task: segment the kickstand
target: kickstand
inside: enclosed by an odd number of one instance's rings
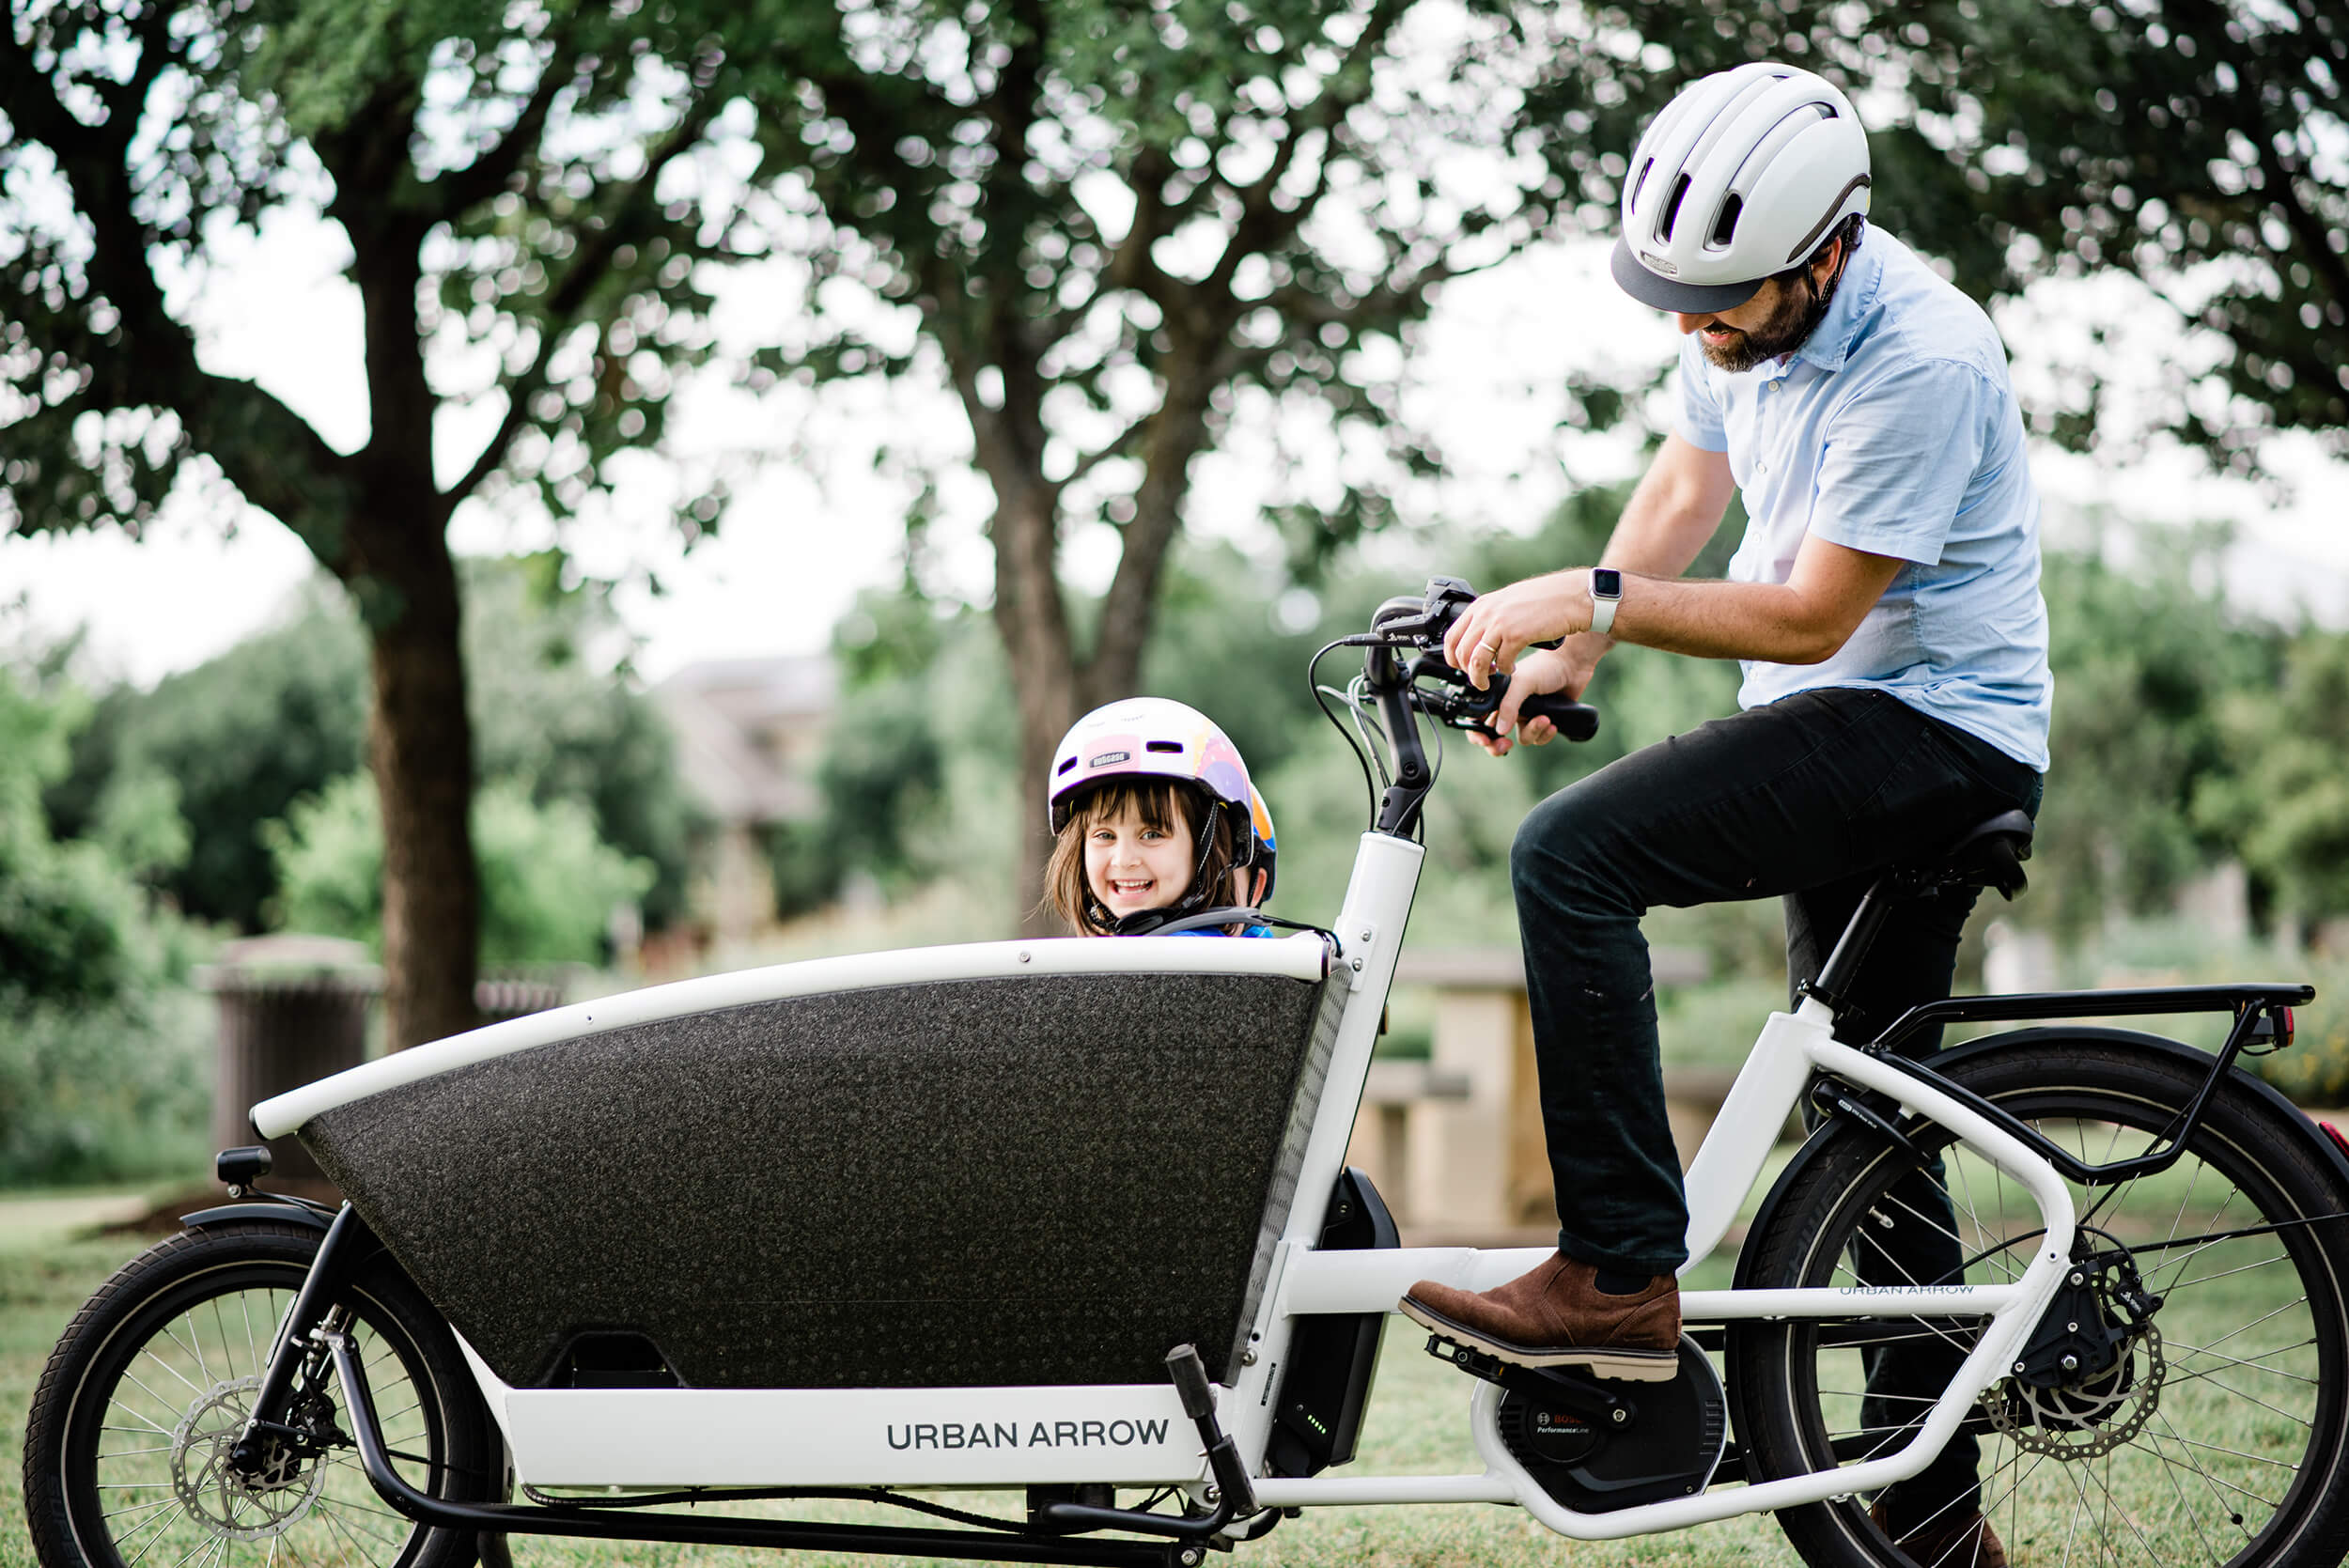
[[[1058,1500],[1042,1503],[1032,1514],[1039,1524],[1057,1530],[1069,1531],[1109,1529],[1173,1537],[1185,1542],[1206,1542],[1234,1520],[1258,1513],[1252,1483],[1231,1438],[1221,1431],[1215,1413],[1211,1384],[1194,1346],[1183,1344],[1168,1354],[1165,1362],[1187,1416],[1195,1423],[1215,1484],[1209,1495],[1216,1505],[1207,1515],[1177,1518],[1165,1514],[1095,1506]]]

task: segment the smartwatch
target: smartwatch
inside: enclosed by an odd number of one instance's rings
[[[1614,568],[1594,567],[1589,574],[1593,611],[1590,630],[1603,635],[1609,633],[1622,598],[1622,573]]]

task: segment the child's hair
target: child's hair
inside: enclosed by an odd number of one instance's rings
[[[1204,787],[1177,779],[1139,775],[1108,780],[1078,800],[1056,840],[1045,875],[1045,904],[1083,936],[1114,936],[1117,918],[1095,897],[1087,880],[1084,846],[1087,836],[1101,822],[1119,818],[1131,809],[1147,828],[1172,833],[1182,824],[1191,835],[1195,873],[1184,891],[1224,886],[1237,862],[1236,827],[1230,807],[1215,812],[1213,842],[1202,847],[1195,838],[1215,802]],[[1210,895],[1209,905],[1221,902]]]

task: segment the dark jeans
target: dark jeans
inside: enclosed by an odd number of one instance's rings
[[[1881,691],[1822,689],[1718,721],[1630,755],[1551,797],[1527,815],[1511,855],[1563,1251],[1611,1271],[1671,1274],[1686,1260],[1687,1206],[1662,1093],[1652,976],[1639,921],[1648,908],[1781,895],[1785,901],[1790,981],[1814,976],[1862,893],[1884,866],[1932,855],[1977,823],[2008,809],[2037,810],[2042,780],[2033,768]],[[1975,893],[1966,888],[1898,907],[1870,951],[1836,1035],[1863,1039],[1907,1005],[1949,994],[1959,938]],[[1959,1261],[1938,1169],[1909,1178],[1921,1223],[1860,1265],[1884,1282],[1934,1280]],[[1869,1424],[1906,1404],[1893,1398],[1906,1389],[1938,1390],[1960,1358],[1935,1341],[1871,1366]],[[1962,1436],[1903,1494],[1920,1500],[1972,1485],[1975,1444]]]

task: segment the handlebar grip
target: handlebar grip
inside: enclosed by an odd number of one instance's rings
[[[1520,722],[1537,717],[1548,719],[1564,739],[1571,741],[1587,741],[1596,734],[1599,726],[1599,713],[1595,707],[1554,694],[1539,694],[1527,699],[1520,708]]]

